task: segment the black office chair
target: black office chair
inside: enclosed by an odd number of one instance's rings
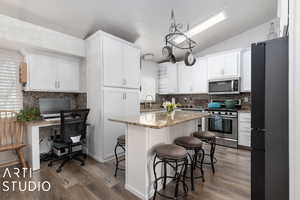
[[[59,156],[56,156],[56,158],[49,162],[48,166],[51,167],[53,163],[58,161],[63,160],[63,161],[56,171],[59,173],[67,162],[71,160],[76,160],[80,162],[82,166],[85,164],[84,160],[86,156],[82,151],[83,140],[85,139],[86,135],[86,125],[87,117],[90,109],[80,109],[76,110],[60,111],[61,122],[60,129],[60,134],[55,136],[53,143],[52,150],[60,151],[63,155]],[[77,146],[79,150],[73,151],[74,147],[76,149]],[[83,159],[79,158],[83,156]],[[63,154],[65,150],[67,151]]]

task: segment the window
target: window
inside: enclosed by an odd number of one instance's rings
[[[19,84],[19,65],[22,60],[23,60],[21,55],[14,51],[0,49],[0,110],[3,110],[18,111],[23,108],[22,89],[21,84]]]

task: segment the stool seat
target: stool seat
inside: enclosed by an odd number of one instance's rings
[[[156,147],[154,151],[160,159],[183,159],[187,156],[187,152],[184,148],[174,144],[164,144]]]
[[[122,135],[118,137],[117,140],[120,145],[125,145],[125,135]]]
[[[199,139],[195,137],[191,136],[185,136],[181,137],[175,139],[175,144],[176,144],[183,147],[187,149],[192,148],[201,148],[202,146],[202,141]]]
[[[193,136],[198,138],[201,139],[207,140],[211,140],[216,138],[216,134],[212,132],[208,131],[203,131],[205,132],[195,132],[194,131]]]

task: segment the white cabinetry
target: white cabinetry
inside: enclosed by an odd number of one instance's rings
[[[27,91],[41,91],[64,92],[81,92],[80,66],[81,60],[76,58],[56,55],[30,54],[26,56],[26,61],[28,65],[28,81],[24,89]]]
[[[251,90],[251,50],[249,47],[248,49],[242,50],[241,53],[241,91],[244,92],[250,92]]]
[[[238,127],[239,133],[238,140],[238,144],[242,146],[251,147],[251,113],[245,112],[240,112],[238,116]]]
[[[175,64],[170,63],[166,62],[168,63],[163,63],[159,64],[158,75],[158,85],[159,83],[158,89],[160,94],[173,94],[178,92],[178,82],[177,69],[177,65]]]
[[[118,123],[110,121],[109,122],[109,118],[116,116],[135,116],[139,115],[139,93],[137,90],[133,90],[118,88],[112,88],[106,87],[103,92],[104,104],[104,127],[103,125],[104,131],[103,130],[104,136],[104,159],[113,156],[114,149],[118,136],[125,134],[125,125],[121,123]]]
[[[206,59],[202,59],[198,58],[196,63],[192,66],[186,66],[184,62],[182,62],[178,63],[178,69],[179,89],[179,93],[207,93],[207,82],[208,84],[207,77],[207,63]]]
[[[241,51],[237,50],[236,51],[224,52],[213,55],[208,56],[208,78],[211,79],[218,79],[234,77],[239,77],[240,57],[240,52]]]
[[[90,139],[89,152],[90,156],[101,162],[111,159],[114,155],[114,149],[118,136],[125,134],[125,125],[109,121],[109,118],[116,116],[134,116],[139,115],[140,109],[140,50],[132,44],[128,42],[115,37],[101,31],[99,31],[86,40],[87,56],[86,60],[87,64],[87,107],[91,108],[88,121],[92,125],[93,129],[90,135]]]
[[[112,37],[107,36],[103,36],[103,55],[104,77],[104,86],[115,87],[138,88],[140,87],[140,51],[139,49]]]

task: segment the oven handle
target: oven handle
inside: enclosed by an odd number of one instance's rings
[[[233,120],[237,120],[237,117],[225,117],[221,116],[222,119]],[[211,116],[206,118],[213,119],[216,117],[212,116]]]

